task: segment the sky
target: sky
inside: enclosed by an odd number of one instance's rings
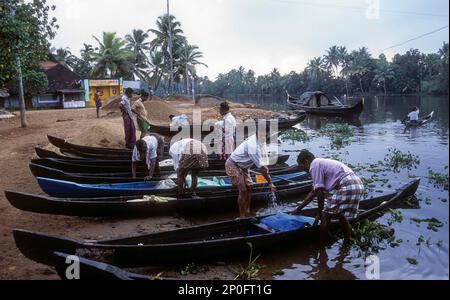
[[[209,68],[198,66],[198,74],[215,79],[217,75],[242,66],[246,69],[252,69],[259,75],[268,73],[274,68],[278,68],[282,74],[292,71],[300,72],[306,67],[309,60],[315,57],[324,55],[331,45],[342,45],[351,50],[366,46],[375,58],[385,49],[448,25],[449,0],[233,0],[170,0],[171,12],[181,22],[184,33],[190,43],[197,45],[204,54],[203,61]],[[49,4],[54,4],[58,8],[52,13],[58,20],[59,29],[56,38],[51,42],[54,47],[70,48],[73,53],[78,55],[83,43],[96,44],[93,35],[100,37],[104,31],[117,32],[118,36],[123,37],[134,29],[146,29],[155,28],[156,18],[166,12],[166,0],[48,0]],[[390,59],[397,53],[403,53],[412,48],[416,48],[425,53],[437,52],[444,42],[449,40],[449,27],[411,42],[404,45],[383,51]]]

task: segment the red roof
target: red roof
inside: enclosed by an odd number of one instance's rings
[[[61,64],[51,55],[49,55],[49,59],[46,61],[40,63],[40,70],[46,74],[49,82],[48,92],[53,93],[57,92],[59,90],[69,89],[71,90],[76,89],[80,89],[80,84],[81,78],[75,73],[68,68]]]

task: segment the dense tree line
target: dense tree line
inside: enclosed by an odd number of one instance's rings
[[[137,28],[123,38],[118,37],[112,32],[104,32],[101,38],[94,36],[97,45],[84,44],[79,56],[73,55],[69,48],[52,49],[53,54],[57,60],[66,65],[83,78],[117,78],[121,77],[127,80],[138,79],[147,82],[156,90],[160,89],[167,92],[168,86],[170,67],[169,36],[169,18],[173,45],[172,49],[174,81],[173,86],[175,91],[188,94],[190,93],[192,82],[190,78],[197,78],[196,65],[206,65],[200,61],[203,55],[199,50],[198,46],[190,44],[184,35],[179,21],[172,15],[166,15],[161,16],[157,19],[155,29],[143,30]]]
[[[313,58],[302,72],[293,71],[282,76],[276,68],[266,75],[256,76],[253,70],[246,70],[242,67],[232,70],[225,74],[221,74],[213,81],[206,77],[198,79],[202,92],[229,97],[239,94],[258,95],[265,94],[278,95],[286,90],[296,94],[311,90],[322,90],[330,94],[347,95],[370,93],[398,94],[413,93],[448,94],[449,72],[449,54],[448,43],[444,43],[437,53],[425,54],[416,49],[412,49],[403,54],[398,54],[393,57],[392,61],[388,61],[385,55],[381,54],[378,58],[373,58],[368,49],[364,47],[350,52],[344,47],[333,46],[329,48],[324,56]]]

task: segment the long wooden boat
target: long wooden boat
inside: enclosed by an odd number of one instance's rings
[[[79,183],[113,183],[136,182],[142,182],[147,175],[147,172],[138,172],[136,178],[132,178],[131,172],[113,173],[71,173],[37,164],[31,163],[29,165],[32,174],[36,177],[43,177],[68,181]],[[173,171],[162,171],[154,176],[151,181],[156,181],[176,177],[176,173]],[[199,173],[200,177],[226,176],[225,170],[206,170]],[[298,171],[298,167],[294,166],[271,171],[271,175],[276,175],[292,173]]]
[[[24,230],[15,229],[13,233],[17,247],[27,257],[37,262],[49,265],[54,263],[53,253],[57,251],[88,258],[94,256],[106,263],[121,267],[141,267],[153,265],[161,265],[178,264],[184,262],[193,262],[225,259],[235,256],[247,256],[249,252],[248,243],[253,245],[255,253],[266,253],[270,251],[280,250],[293,243],[319,238],[319,225],[314,223],[314,219],[309,217],[317,213],[316,208],[304,212],[302,216],[292,216],[285,214],[278,214],[216,223],[169,231],[115,239],[97,241],[93,240],[80,240]],[[367,200],[356,218],[349,221],[355,223],[365,219],[375,218],[407,197],[413,195],[417,190],[420,180],[415,180],[398,189],[387,201],[385,197]],[[338,228],[338,222],[332,222],[331,227]]]
[[[402,123],[407,127],[420,127],[429,123],[432,121],[434,115],[434,111],[428,115],[422,118],[420,118],[419,122],[412,122],[408,120]]]
[[[94,147],[80,145],[74,144],[69,142],[64,139],[51,135],[47,135],[47,137],[50,143],[58,148],[78,150],[81,152],[85,153],[100,154],[107,154],[105,153],[114,154],[126,154],[131,155],[131,150],[129,149],[112,148]]]
[[[218,212],[237,211],[237,203],[238,191],[230,189],[222,192],[202,191],[198,192],[196,198],[187,193],[186,198],[180,199],[169,197],[158,201],[159,198],[153,199],[148,197],[136,196],[107,197],[95,198],[57,198],[11,191],[5,191],[5,195],[11,205],[18,209],[36,213],[73,216],[86,217],[119,217],[123,218],[171,215],[175,213],[186,215],[196,215],[217,214]],[[297,183],[289,183],[279,184],[277,188],[277,200],[283,202],[298,198],[298,196],[311,190],[311,181],[307,180]],[[253,208],[265,205],[270,201],[270,189],[266,185],[255,187],[252,199],[252,206]],[[160,197],[174,196],[161,194]]]
[[[312,114],[328,116],[342,116],[346,117],[351,116],[358,116],[363,110],[364,104],[364,100],[362,99],[356,104],[352,106],[344,105],[340,103],[336,104],[329,100],[327,96],[323,94],[322,97],[326,97],[328,99],[328,103],[319,107],[307,105],[299,99],[292,96],[286,90],[287,97],[287,101],[288,105],[291,109],[302,110],[309,114]]]
[[[176,184],[172,179],[170,182],[158,181],[100,184],[84,184],[42,177],[36,177],[37,181],[42,190],[49,195],[55,197],[75,197],[80,198],[103,197],[124,196],[147,195],[155,195],[166,194],[175,195],[177,189]],[[222,192],[235,190],[231,183],[230,177],[219,177],[217,178],[199,178],[199,184],[202,180],[206,182],[203,187],[199,185],[198,191],[211,191]],[[289,182],[296,181],[300,182],[309,179],[309,175],[303,172],[280,175],[272,179],[273,183],[277,185]],[[254,186],[263,185],[267,185],[264,183],[258,183]]]
[[[44,158],[30,160],[33,163],[61,170],[62,171],[72,173],[112,173],[131,172],[131,160],[97,160],[93,159],[79,160],[68,159]],[[279,155],[275,164],[268,167],[271,169],[278,169],[287,167],[285,163],[289,160],[289,155]],[[225,170],[225,162],[217,160],[210,160],[208,170]],[[171,165],[162,165],[160,168],[161,171],[174,171],[173,166]],[[141,161],[138,165],[138,171],[144,172],[147,169]]]
[[[278,130],[285,130],[290,128],[302,122],[306,119],[306,113],[302,112],[294,117],[287,119],[280,119],[268,120],[265,124],[268,129],[270,124],[269,122],[276,121],[278,122]],[[179,128],[177,131],[171,131],[170,126],[164,126],[158,125],[152,124],[154,125],[150,125],[150,131],[161,135],[168,136],[173,136],[179,133],[183,129]],[[213,132],[215,126],[211,125],[210,127],[197,125],[190,125],[190,136],[193,136],[195,132],[201,133],[204,136]],[[256,122],[256,129],[258,128],[259,122]],[[237,126],[243,126],[238,124]]]
[[[100,262],[80,257],[78,257],[79,267],[79,280],[102,280],[100,281],[109,280],[142,280],[146,281],[161,280],[169,280],[166,278],[147,276],[129,272],[114,266]],[[54,261],[53,266],[61,280],[67,280],[66,272],[68,267],[67,261],[71,259],[71,255],[60,252],[54,252]]]

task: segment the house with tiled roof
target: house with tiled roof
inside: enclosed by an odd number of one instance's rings
[[[49,84],[46,93],[31,98],[25,99],[26,107],[27,109],[34,108],[82,108],[86,106],[85,97],[85,92],[82,86],[82,80],[78,75],[65,66],[60,63],[50,53],[49,59],[41,63],[40,64],[40,71],[46,74]],[[7,108],[13,107],[18,108],[19,106],[18,95],[11,95],[4,100],[4,107]]]

